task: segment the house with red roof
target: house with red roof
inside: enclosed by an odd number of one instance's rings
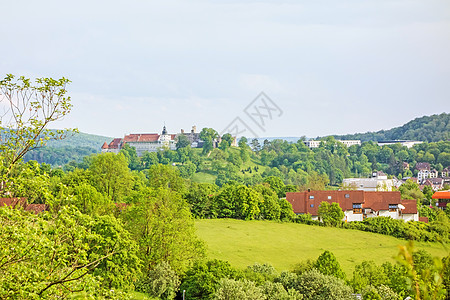
[[[446,190],[448,191],[438,191],[433,194],[432,199],[435,199],[436,201],[436,205],[439,209],[443,210],[447,208],[447,205],[450,201],[450,190]]]
[[[392,192],[387,191],[381,192],[375,191],[350,190],[346,191],[311,191],[286,193],[286,200],[291,203],[294,213],[299,214],[305,214],[309,213],[313,219],[318,219],[318,208],[322,202],[334,203],[338,203],[345,215],[343,221],[349,222],[354,221],[361,221],[367,218],[381,216],[390,217],[394,219],[401,219],[407,221],[418,221],[419,217],[415,200],[402,200],[400,192],[396,191]]]
[[[425,187],[426,185],[431,186],[431,188],[435,191],[437,191],[443,188],[444,184],[444,179],[442,178],[429,178],[428,180],[427,178],[423,184]]]

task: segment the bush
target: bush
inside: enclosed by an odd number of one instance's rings
[[[303,295],[303,299],[308,300],[325,300],[334,299],[347,300],[353,299],[352,295],[352,291],[350,287],[346,285],[344,280],[331,276],[325,275],[321,273],[318,270],[314,269],[307,272],[298,277],[298,280],[295,289]]]
[[[151,296],[156,297],[162,299],[174,299],[179,286],[180,282],[179,278],[174,270],[170,266],[167,262],[163,261],[157,265],[154,269],[149,272],[148,277],[140,281],[136,285],[136,290],[143,292]]]

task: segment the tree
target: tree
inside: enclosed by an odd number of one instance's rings
[[[259,152],[261,150],[261,146],[258,140],[259,139],[254,138],[254,140],[253,138],[251,142],[252,150],[255,152]]]
[[[345,215],[338,203],[334,202],[330,205],[329,203],[324,201],[320,205],[318,209],[318,215],[321,220],[325,225],[329,226],[333,226],[335,227],[341,224],[343,219]]]
[[[183,134],[178,134],[180,135],[177,135],[176,149],[185,148],[191,145],[190,141],[187,137],[187,136]]]
[[[315,264],[315,268],[320,272],[325,275],[329,275],[334,276],[341,279],[345,279],[345,274],[341,268],[340,265],[337,260],[333,253],[327,250],[326,250],[319,256]]]
[[[196,171],[197,168],[196,165],[189,161],[187,161],[187,162],[179,166],[178,167],[179,172],[181,177],[187,179],[191,178]]]
[[[425,198],[424,194],[421,192],[418,184],[413,182],[413,181],[409,179],[399,187],[399,190],[401,194],[401,198],[404,199],[414,199],[420,201]]]
[[[47,213],[37,215],[28,213],[18,209],[0,208],[0,255],[1,259],[0,270],[0,298],[26,299],[49,298],[69,298],[70,294],[83,291],[96,298],[101,298],[105,290],[118,289],[126,290],[132,288],[133,282],[139,274],[139,261],[136,255],[137,251],[136,243],[132,241],[129,234],[113,216],[104,216],[95,218],[81,214],[75,207],[63,207],[54,216]]]
[[[378,287],[388,282],[388,278],[384,272],[384,269],[378,266],[372,261],[364,261],[355,267],[353,274],[353,278],[351,283],[354,289],[358,292],[362,291],[365,287],[369,285],[374,287]]]
[[[285,191],[285,185],[282,180],[278,177],[274,176],[270,176],[264,179],[265,184],[266,183],[268,183],[272,190],[274,190],[279,198],[285,197],[286,196]]]
[[[70,82],[67,78],[62,78],[57,80],[50,78],[36,78],[34,85],[31,80],[21,76],[16,80],[14,75],[9,74],[2,80],[0,80],[0,104],[4,109],[1,114],[0,121],[0,150],[1,154],[0,167],[1,182],[7,183],[7,179],[14,167],[26,153],[33,149],[44,146],[48,140],[56,140],[64,138],[68,133],[75,130],[49,130],[48,125],[62,118],[70,112],[72,107],[70,97],[66,95],[67,91],[65,86]]]
[[[400,248],[397,258],[397,262],[403,266],[406,269],[407,281],[413,294],[415,299],[443,299],[446,292],[443,282],[443,275],[444,273],[442,263],[439,259],[433,260],[429,254],[425,253],[415,252],[412,240],[407,245],[398,247]]]
[[[143,194],[140,202],[125,210],[123,214],[128,230],[132,233],[140,248],[140,255],[144,265],[143,270],[144,274],[148,274],[159,263],[165,260],[176,273],[180,274],[196,259],[201,259],[204,255],[204,245],[195,234],[195,229],[189,207],[185,200],[175,191],[160,187],[150,191],[148,194]]]
[[[180,283],[179,277],[176,273],[170,266],[167,262],[163,261],[156,265],[154,269],[150,271],[147,277],[140,281],[137,285],[137,290],[138,290],[158,299],[174,299],[176,295],[176,291],[178,290]]]
[[[233,139],[232,135],[229,133],[227,133],[223,135],[221,139],[221,143],[220,143],[219,147],[221,150],[225,150],[229,148],[231,146]]]
[[[350,287],[346,285],[342,279],[337,278],[333,276],[325,275],[315,269],[306,272],[298,277],[297,283],[295,289],[303,295],[305,300],[321,300],[336,299],[347,300],[354,299],[352,295],[352,291]]]
[[[167,165],[157,164],[158,165],[153,165],[149,168],[148,172],[149,186],[153,188],[160,188],[169,189],[181,193],[183,193],[185,189],[185,183],[184,178],[180,177],[180,173],[175,167]]]
[[[247,145],[248,141],[246,137],[241,137],[238,143],[240,150],[240,154],[242,161],[247,162],[250,158],[250,156],[248,152],[249,150],[249,146]]]
[[[151,152],[145,151],[142,156],[141,158],[141,162],[143,166],[144,169],[146,169],[153,165],[157,164],[159,163],[159,159],[157,153],[155,152]]]
[[[213,144],[215,140],[219,137],[219,134],[214,129],[210,128],[203,128],[199,135],[200,138],[203,142],[203,154],[207,154],[208,153],[214,148]]]
[[[236,280],[224,278],[219,283],[218,288],[213,298],[215,300],[241,299],[242,300],[263,300],[267,299],[263,292],[264,291],[253,282],[248,280]]]
[[[132,185],[132,179],[130,171],[128,168],[128,161],[122,153],[117,154],[113,153],[103,153],[95,156],[92,161],[91,165],[89,169],[91,172],[93,185],[97,190],[105,195],[114,202],[119,202]]]
[[[268,184],[260,184],[255,186],[252,188],[262,195],[263,199],[259,204],[262,217],[268,220],[280,220],[281,210],[278,197],[276,193],[271,189]]]
[[[197,261],[186,273],[179,290],[186,290],[186,299],[211,299],[217,288],[221,279],[224,278],[238,278],[239,272],[231,266],[228,262],[219,260],[211,260],[206,262]]]
[[[91,215],[96,214],[101,214],[99,215],[108,214],[114,210],[114,203],[104,195],[99,192],[92,186],[86,183],[82,183],[74,187],[73,192],[73,203],[82,213]]]
[[[130,146],[127,144],[125,144],[120,151],[120,153],[124,154],[124,155],[127,159],[129,168],[132,170],[138,170],[140,167],[140,161],[137,155],[136,149],[135,148]]]
[[[214,200],[214,195],[217,191],[217,186],[212,184],[206,183],[198,183],[192,182],[187,193],[186,193],[184,197],[190,205],[190,209],[192,213],[195,217],[202,218],[215,218],[217,215],[217,209],[216,204]]]

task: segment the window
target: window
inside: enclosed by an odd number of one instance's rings
[[[329,201],[331,198],[332,200],[332,196],[328,196]]]
[[[314,199],[314,196],[309,196],[309,199]]]
[[[396,204],[389,204],[389,211],[392,212],[396,212],[398,208],[398,205]]]
[[[362,213],[362,204],[360,203],[353,203],[353,212],[354,214],[358,214]]]
[[[314,204],[311,204],[310,206],[311,208],[314,207]]]
[[[345,198],[349,198],[351,196],[349,194],[345,194]]]

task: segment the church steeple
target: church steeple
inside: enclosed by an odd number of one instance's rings
[[[162,131],[162,135],[167,135],[167,132],[165,124]]]

